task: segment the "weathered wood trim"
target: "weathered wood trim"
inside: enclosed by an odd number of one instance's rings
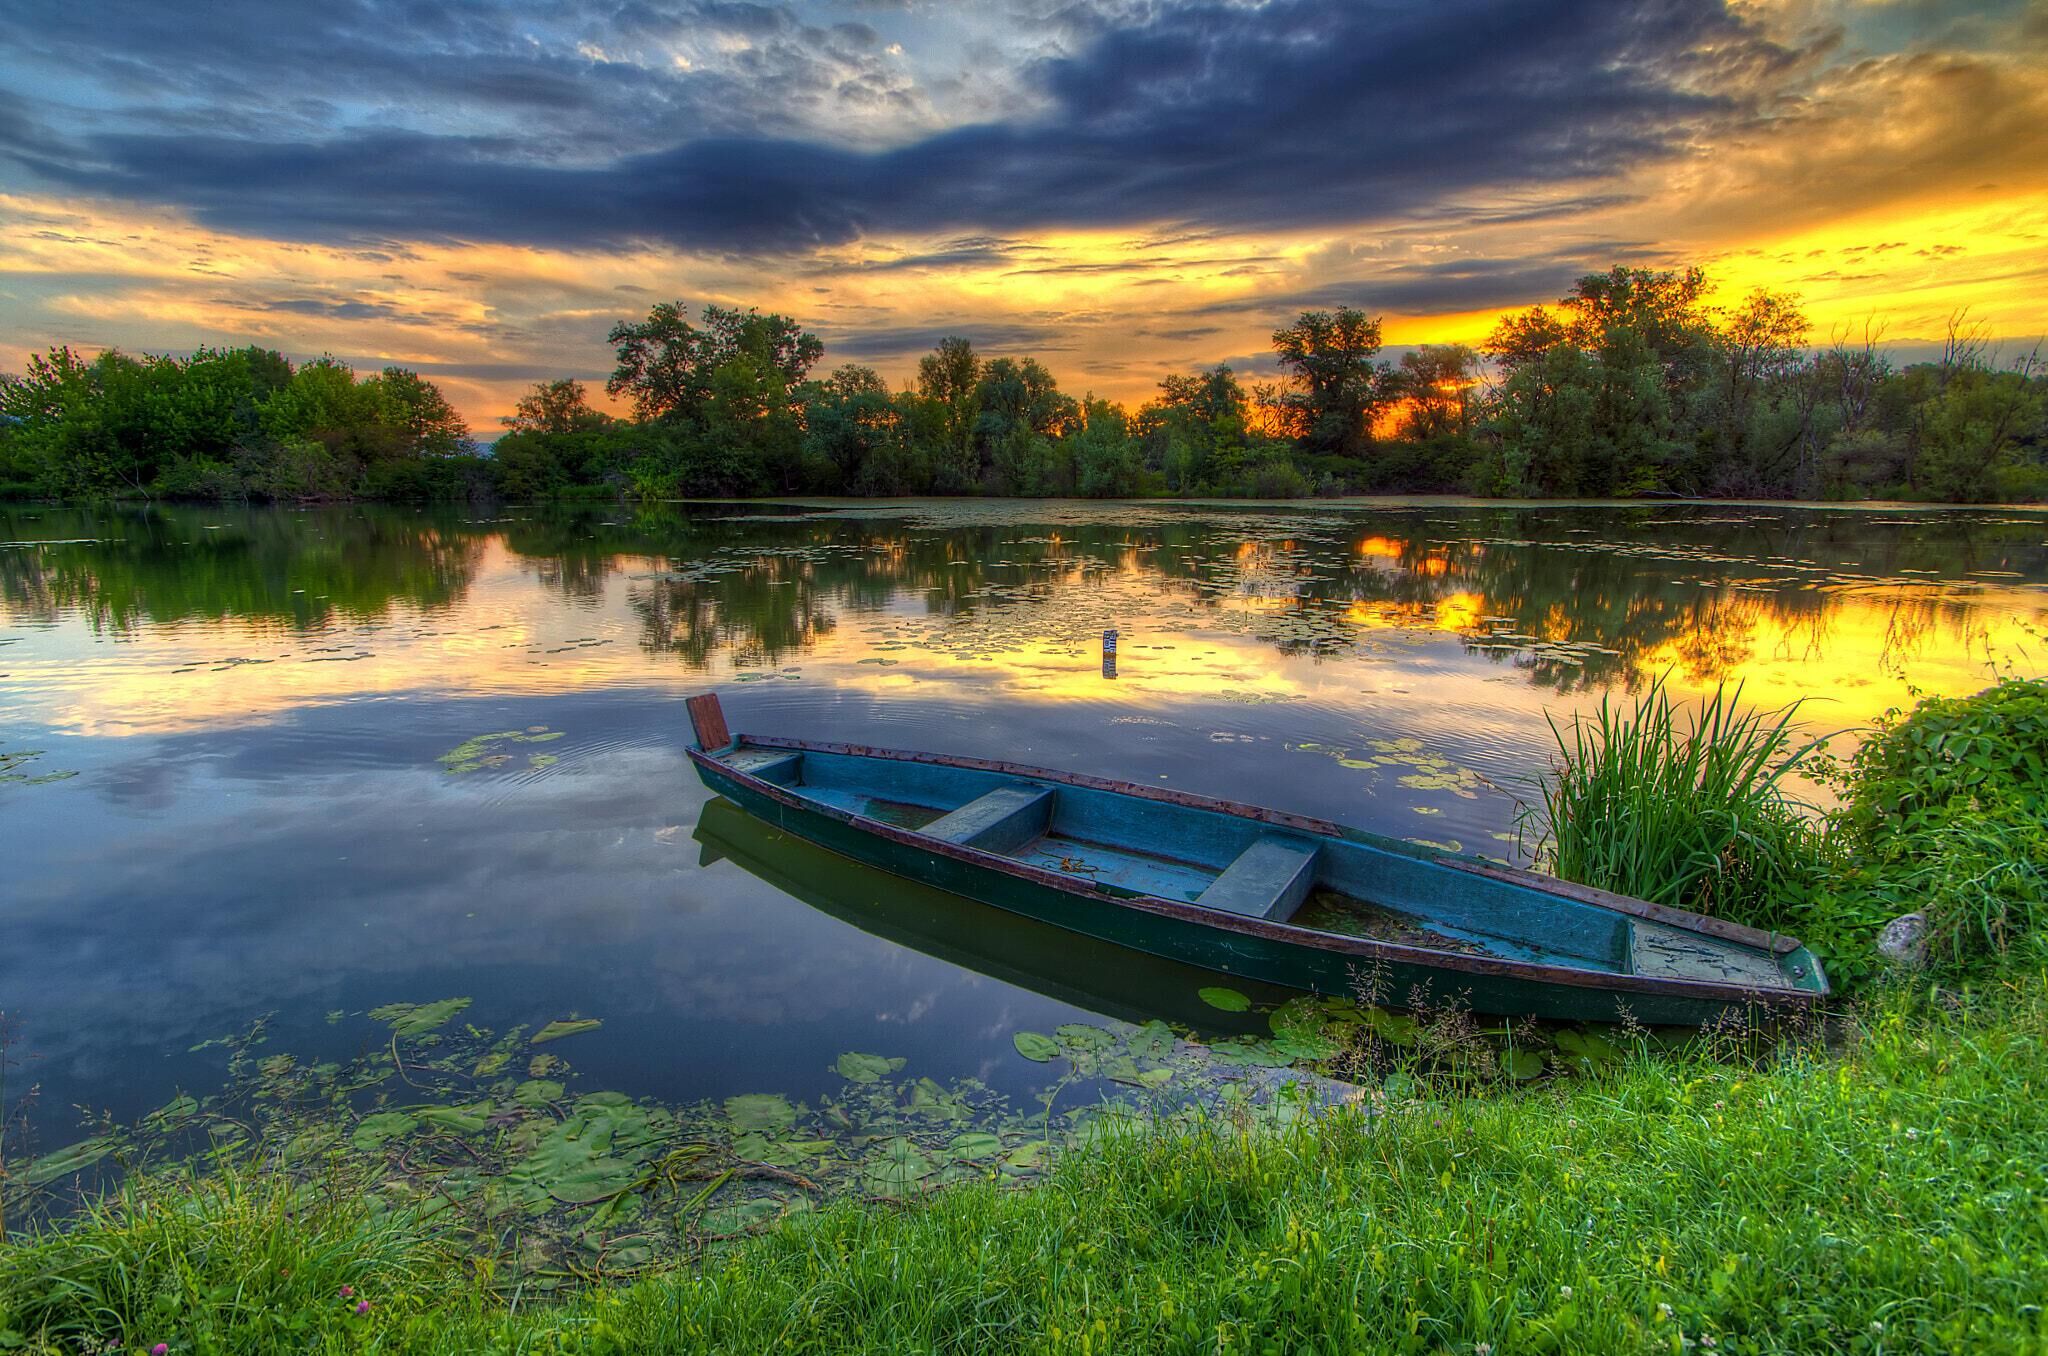
[[[686,701],[686,708],[698,746],[709,753],[728,748],[733,742],[727,726],[717,693],[704,693],[689,697]]]
[[[1802,988],[1763,990],[1737,984],[1604,973],[1569,967],[1405,946],[1233,915],[1077,879],[1005,856],[942,841],[833,806],[748,775],[701,751],[685,750],[693,762],[744,785],[752,792],[798,812],[836,821],[873,836],[1032,883],[1071,896],[1143,912],[1214,930],[1371,961],[1398,962],[1449,972],[1506,977],[1541,984],[1629,994],[1664,995],[1782,1009],[1812,1006],[1824,995]],[[1232,804],[1194,795],[1005,763],[771,737],[740,736],[740,744],[913,761],[1001,772],[1109,791],[1131,790],[1152,799],[1233,813]],[[1335,825],[1254,807],[1239,807],[1251,818],[1345,836]]]

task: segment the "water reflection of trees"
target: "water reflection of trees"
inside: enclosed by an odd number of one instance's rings
[[[2009,571],[2035,580],[2048,575],[2039,520],[1934,514],[1910,531],[1869,513],[1657,507],[1613,510],[1481,508],[1279,515],[1142,513],[1053,527],[905,518],[760,515],[725,507],[528,511],[497,520],[386,510],[289,512],[166,508],[0,515],[0,540],[30,535],[96,540],[0,551],[0,594],[14,618],[47,619],[76,608],[102,629],[122,631],[142,620],[242,617],[313,627],[331,616],[376,617],[398,602],[431,609],[464,597],[494,536],[561,597],[594,607],[619,583],[647,649],[701,668],[719,657],[770,667],[808,650],[850,614],[892,611],[963,620],[1003,616],[1011,634],[1042,624],[1051,638],[1102,591],[1121,590],[1134,607],[1170,608],[1181,624],[1245,630],[1283,654],[1328,656],[1384,627],[1428,627],[1477,635],[1486,616],[1537,642],[1603,646],[1579,665],[1537,663],[1507,646],[1482,651],[1543,683],[1639,682],[1652,666],[1678,665],[1688,682],[1711,683],[1752,663],[1765,643],[1774,657],[1812,662],[1824,658],[1847,597],[1886,609],[1879,662],[1889,668],[1984,619],[1966,587],[1900,582],[1916,572]]]
[[[160,508],[0,512],[0,539],[18,543],[31,536],[48,544],[0,548],[0,600],[14,619],[49,622],[65,612],[81,615],[98,632],[121,634],[140,624],[233,618],[271,621],[292,628],[315,628],[337,616],[363,620],[383,615],[397,602],[428,610],[457,602],[467,593],[483,557],[485,539],[456,520],[380,509],[308,516],[273,510]]]

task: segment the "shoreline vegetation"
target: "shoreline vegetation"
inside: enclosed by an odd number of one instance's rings
[[[1776,920],[1820,949],[1845,1001],[1823,1032],[1724,1028],[1678,1044],[1641,1030],[1510,1034],[1508,1050],[1453,1006],[1411,1014],[1294,1003],[1275,1012],[1268,1047],[1357,1089],[1352,1101],[1221,1102],[1092,1122],[1040,1172],[1007,1173],[989,1134],[958,1133],[944,1188],[924,1191],[926,1151],[899,1129],[858,1172],[865,1188],[757,1231],[719,1228],[705,1246],[614,1280],[599,1266],[544,1294],[509,1265],[522,1229],[513,1211],[481,1251],[452,1191],[404,1200],[376,1172],[424,1149],[400,1111],[339,1105],[354,1131],[333,1143],[238,1144],[138,1173],[81,1215],[16,1233],[0,1250],[0,1348],[46,1352],[1228,1351],[1565,1352],[2028,1352],[2048,1346],[2048,1119],[2040,1052],[2048,1037],[2048,679],[2007,678],[1971,698],[1930,698],[1883,721],[1844,765],[1789,737],[1790,712],[1741,715],[1739,692],[1676,708],[1659,689],[1558,734],[1558,761],[1532,829],[1552,867],[1593,884],[1621,882],[1745,922]],[[553,1199],[593,1201],[615,1221],[643,1200],[638,1169],[569,1153],[578,1117],[629,1144],[656,1113],[610,1093],[585,1098],[552,1130],[548,1085],[525,1172],[561,1157]],[[1021,1056],[1101,1071],[1139,1048],[1138,1082],[1185,1047],[1140,1027],[1123,1037],[1082,1027],[1015,1037]],[[467,999],[371,1013],[412,1045],[408,1082],[447,1067],[494,1077],[492,1033],[433,1054]],[[784,1143],[794,1109],[766,1096],[724,1109],[757,1165]],[[877,1109],[919,1097],[883,1056],[846,1054],[839,1071]],[[1871,951],[1884,922],[1910,909],[1924,921],[1916,955],[1881,971]],[[1656,841],[1603,843],[1593,817],[1657,802]],[[1837,788],[1841,806],[1818,817],[1783,790],[1791,766]],[[251,1077],[289,1084],[320,1072],[250,1054]],[[454,1106],[438,1132],[488,1136],[492,1117]]]
[[[594,409],[581,381],[537,382],[485,450],[430,379],[400,366],[362,377],[332,358],[296,365],[263,348],[202,349],[188,358],[49,350],[0,383],[0,498],[309,502],[363,499],[402,502],[925,496],[1290,499],[1389,494],[1456,494],[1495,498],[1682,498],[1975,503],[2048,501],[2048,372],[2038,352],[2001,356],[1964,316],[1954,318],[1940,360],[1896,367],[1883,351],[1880,325],[1817,346],[1794,297],[1758,290],[1731,307],[1711,307],[1703,271],[1618,268],[1585,277],[1557,303],[1505,317],[1482,346],[1424,345],[1391,361],[1382,357],[1381,321],[1354,309],[1306,312],[1271,335],[1278,379],[1246,382],[1226,364],[1162,379],[1156,396],[1135,409],[1064,390],[1037,358],[981,355],[967,338],[944,338],[901,390],[860,364],[824,369],[824,345],[792,317],[707,305],[694,323],[676,302],[609,330],[618,365],[605,388],[633,411],[624,419]]]

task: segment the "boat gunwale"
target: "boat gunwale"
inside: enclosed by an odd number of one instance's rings
[[[1636,975],[1410,946],[1228,914],[1192,904],[1075,878],[1001,854],[951,843],[844,809],[752,775],[723,761],[724,756],[750,745],[874,759],[922,763],[1031,778],[1237,816],[1379,848],[1636,917],[1641,917],[1781,956],[1803,945],[1795,939],[1509,868],[1496,868],[1412,850],[1406,845],[1320,819],[1163,788],[1008,762],[832,742],[739,734],[720,750],[685,749],[691,759],[784,806],[834,820],[879,838],[1037,884],[1075,898],[1114,904],[1197,926],[1340,955],[1579,988],[1750,1003],[1772,1008],[1816,1006],[1827,992],[1794,985],[1771,990],[1730,982]]]

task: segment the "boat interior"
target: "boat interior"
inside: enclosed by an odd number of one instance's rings
[[[1430,949],[1617,973],[1736,982],[1759,988],[1794,988],[1774,954],[1361,841],[1292,830],[1226,812],[984,769],[810,749],[798,750],[743,742],[719,756],[724,765],[836,809],[1116,889],[1273,923]]]

